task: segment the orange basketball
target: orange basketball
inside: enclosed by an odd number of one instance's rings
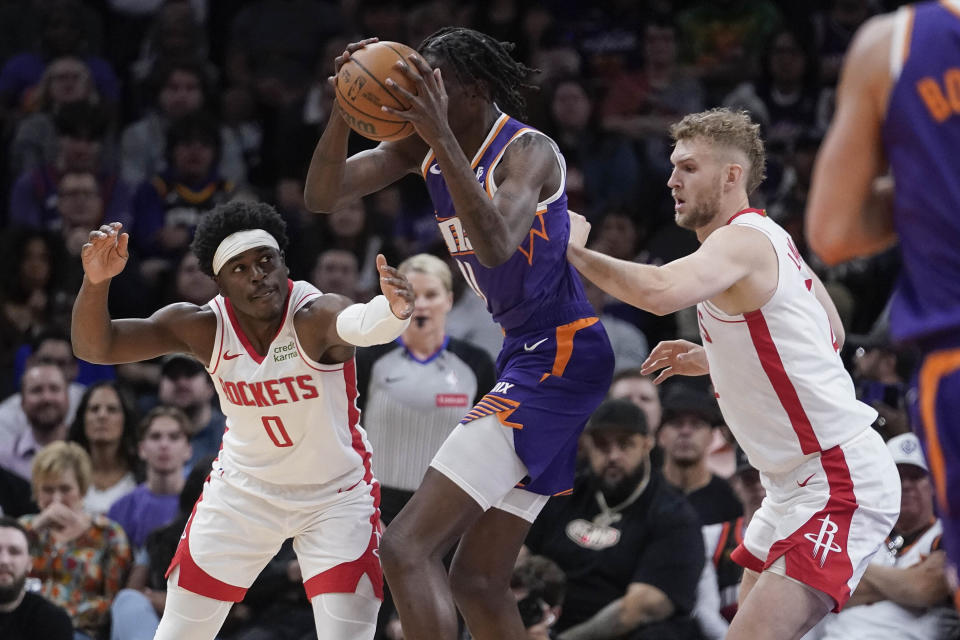
[[[350,58],[340,69],[336,78],[336,98],[343,114],[350,127],[364,137],[378,141],[399,140],[414,133],[413,124],[382,111],[380,107],[384,105],[399,110],[406,110],[410,106],[396,90],[387,86],[385,80],[389,78],[411,93],[417,93],[414,84],[395,64],[400,60],[408,64],[407,56],[416,52],[412,48],[396,42],[384,41],[371,44],[351,54]]]

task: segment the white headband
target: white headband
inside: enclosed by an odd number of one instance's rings
[[[221,269],[227,261],[243,252],[253,248],[266,246],[271,247],[279,252],[279,246],[277,240],[269,233],[261,229],[250,229],[236,232],[226,237],[218,247],[213,258],[212,267],[214,275],[218,275]]]

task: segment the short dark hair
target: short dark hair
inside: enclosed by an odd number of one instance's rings
[[[481,32],[462,27],[444,27],[425,38],[418,48],[420,55],[434,54],[452,65],[461,82],[479,82],[488,88],[492,99],[505,113],[524,118],[526,102],[521,90],[532,90],[537,87],[527,81],[528,77],[538,71],[514,59],[511,54],[515,47],[514,43],[502,42]]]
[[[0,528],[11,528],[19,530],[24,536],[27,541],[28,548],[29,550],[29,545],[30,537],[26,529],[17,519],[4,515],[0,515]]]
[[[277,241],[281,253],[285,253],[288,242],[286,231],[286,223],[273,206],[265,203],[236,200],[218,206],[201,218],[190,248],[198,258],[201,270],[210,277],[214,277],[212,262],[214,255],[221,242],[228,236],[236,232],[251,229],[262,229],[274,237]]]
[[[138,422],[136,404],[130,392],[123,386],[115,380],[102,380],[92,384],[85,390],[77,407],[76,413],[69,429],[67,440],[78,443],[85,451],[90,452],[90,444],[85,429],[85,414],[93,393],[98,389],[106,387],[114,390],[119,399],[123,416],[123,427],[118,455],[122,458],[129,471],[136,471],[139,464],[137,449],[136,427]]]
[[[138,443],[145,440],[152,424],[157,418],[163,417],[167,417],[171,418],[177,422],[184,436],[189,440],[191,432],[191,424],[190,420],[182,410],[174,406],[162,405],[158,405],[149,411],[142,419],[138,427],[137,436]]]
[[[173,147],[184,142],[203,141],[215,149],[218,156],[221,147],[220,126],[214,117],[201,110],[187,114],[176,120],[171,125],[167,134],[167,146],[168,154],[172,153]]]
[[[186,58],[158,60],[148,80],[152,99],[156,101],[173,74],[177,72],[184,72],[195,76],[198,80],[203,98],[204,105],[206,105],[210,90],[205,68],[200,61]]]

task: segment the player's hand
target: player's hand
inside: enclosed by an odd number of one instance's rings
[[[435,147],[443,135],[451,135],[447,114],[448,98],[440,70],[431,68],[419,54],[412,54],[407,57],[407,62],[399,61],[395,64],[416,86],[416,94],[411,93],[387,77],[385,82],[390,89],[400,93],[411,106],[405,110],[397,110],[382,105],[381,109],[385,112],[404,119],[412,123],[416,131],[429,146]]]
[[[568,245],[581,248],[585,246],[591,229],[591,225],[585,217],[573,211],[568,210],[568,214],[570,222],[570,232],[568,241]]]
[[[378,254],[376,260],[377,268],[380,275],[380,285],[382,293],[389,301],[391,310],[396,317],[402,320],[409,318],[413,314],[415,297],[412,286],[408,280],[393,267],[389,266],[383,254]]]
[[[336,87],[336,78],[341,68],[350,58],[352,53],[372,43],[378,42],[378,37],[372,37],[356,42],[349,43],[342,53],[334,59],[334,74],[327,79],[332,86]]]
[[[110,279],[120,273],[124,268],[129,257],[128,248],[129,237],[127,233],[121,233],[122,223],[114,222],[107,225],[102,225],[99,229],[90,232],[87,243],[81,248],[81,259],[83,268],[87,278],[94,285]]]
[[[658,384],[675,375],[697,376],[709,373],[709,366],[703,346],[684,340],[661,341],[653,350],[641,366],[641,373],[645,375],[663,369],[653,382]]]
[[[59,531],[69,530],[77,525],[79,519],[77,514],[74,510],[59,502],[52,502],[39,513],[33,525],[38,529],[49,529]]]

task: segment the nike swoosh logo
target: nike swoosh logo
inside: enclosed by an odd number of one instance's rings
[[[803,482],[797,481],[798,486],[801,487],[805,487],[810,480],[811,479],[812,479],[815,474],[812,474],[806,478]]]
[[[429,169],[429,172],[434,174],[437,175],[441,175],[441,170],[438,165],[439,164],[432,164]]]
[[[535,349],[541,344],[549,339],[550,338],[545,338],[536,342],[532,345],[530,345],[524,344],[524,350],[529,352]]]
[[[231,360],[241,356],[242,354],[239,353],[235,354],[231,354],[228,352],[224,354],[223,359],[226,360]]]

